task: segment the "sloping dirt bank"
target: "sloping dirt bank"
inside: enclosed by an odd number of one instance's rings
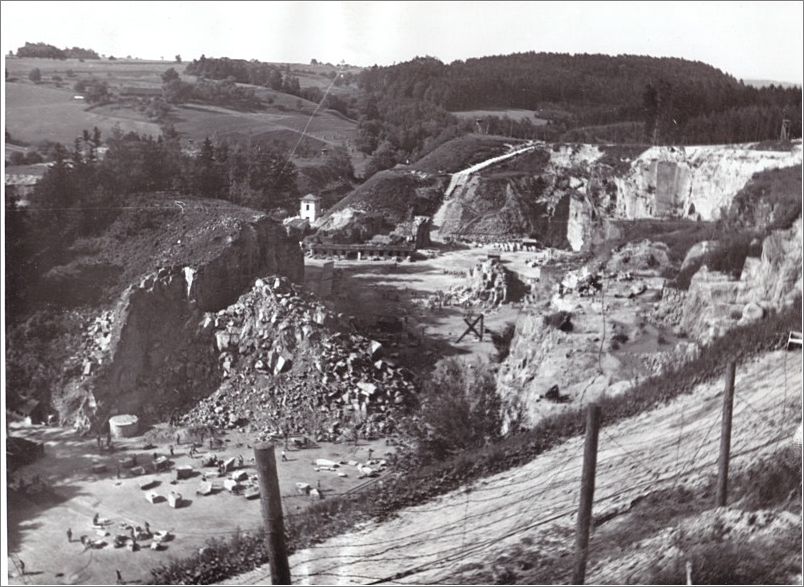
[[[401,510],[397,518],[382,524],[371,524],[292,555],[291,570],[295,582],[302,584],[367,584],[377,581],[419,584],[450,581],[450,575],[458,566],[485,563],[524,539],[543,546],[547,556],[552,546],[571,542],[580,481],[583,441],[579,436],[549,451],[524,466],[482,480],[422,505]],[[677,484],[694,489],[716,470],[723,378],[696,387],[694,392],[660,408],[601,430],[599,449],[594,513],[596,520],[627,511],[638,497]],[[734,472],[790,441],[799,420],[802,377],[798,366],[800,354],[776,351],[737,367],[731,467]],[[267,566],[234,579],[230,584],[264,584],[270,580]]]

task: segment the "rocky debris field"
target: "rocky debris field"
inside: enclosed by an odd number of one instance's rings
[[[270,277],[257,280],[253,288],[232,305],[216,313],[205,314],[202,326],[214,340],[223,381],[217,391],[199,403],[183,417],[185,424],[207,425],[225,428],[248,428],[268,434],[310,434],[318,440],[335,440],[352,436],[356,424],[362,436],[382,435],[393,431],[396,417],[414,398],[416,390],[411,372],[395,366],[393,360],[386,357],[382,344],[353,332],[342,316],[337,316],[313,296],[284,278]]]

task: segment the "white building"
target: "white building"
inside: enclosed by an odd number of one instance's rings
[[[311,225],[316,221],[320,211],[320,198],[312,194],[309,194],[300,199],[300,217],[309,221]]]

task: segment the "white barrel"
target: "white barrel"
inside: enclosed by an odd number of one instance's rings
[[[132,437],[138,435],[138,417],[133,415],[126,415],[128,414],[114,416],[109,419],[109,424],[112,437],[119,438]]]

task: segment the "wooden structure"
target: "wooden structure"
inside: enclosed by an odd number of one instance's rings
[[[463,338],[472,331],[477,336],[479,341],[483,341],[484,331],[484,314],[481,313],[474,317],[471,314],[464,317],[464,321],[468,327],[458,339],[455,343],[460,343]],[[476,328],[479,322],[479,332]]]
[[[415,250],[415,245],[407,243],[391,244],[379,244],[369,243],[359,244],[309,243],[306,248],[314,255],[320,256],[359,260],[368,258],[379,257],[385,259],[390,259],[400,257],[404,258],[411,255]]]

